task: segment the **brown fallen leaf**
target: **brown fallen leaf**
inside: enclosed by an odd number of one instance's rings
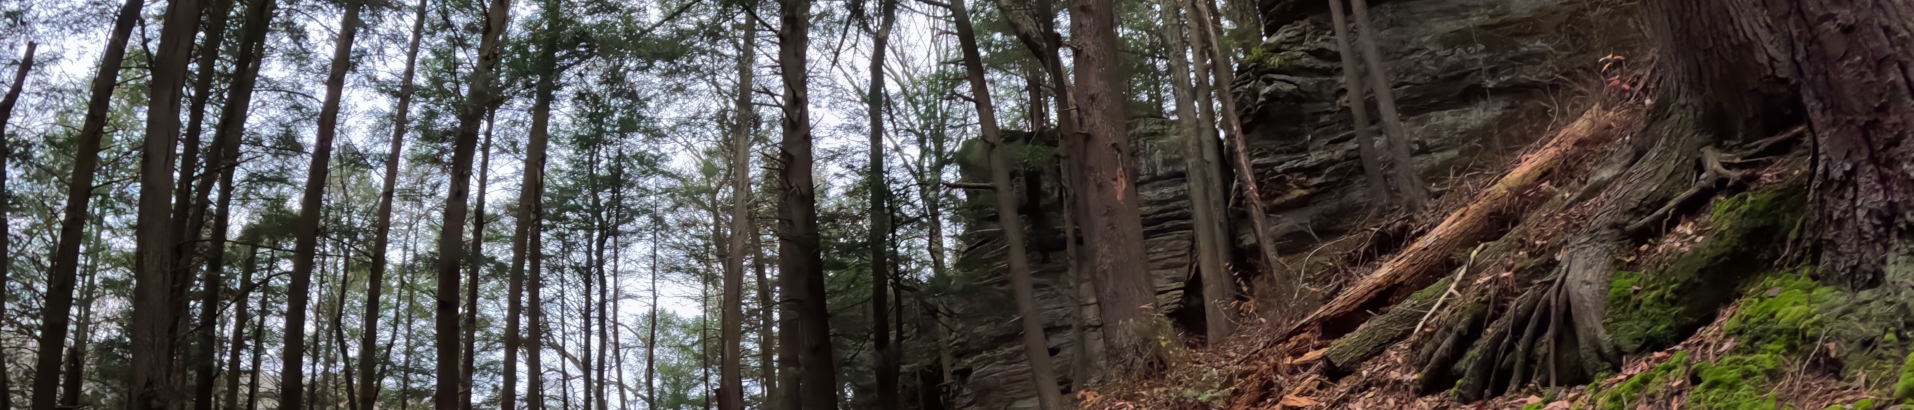
[[[1285,396],[1280,402],[1280,405],[1286,407],[1306,407],[1320,404],[1319,402],[1310,398],[1293,395]]]
[[[1544,407],[1544,410],[1569,410],[1573,408],[1569,401],[1563,400],[1559,400],[1549,404]]]

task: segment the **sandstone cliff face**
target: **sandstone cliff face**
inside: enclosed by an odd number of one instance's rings
[[[1404,0],[1373,4],[1372,13],[1404,121],[1412,135],[1416,167],[1439,194],[1452,179],[1528,141],[1550,125],[1579,84],[1595,80],[1602,57],[1618,53],[1637,36],[1630,8],[1603,1],[1549,0]],[[1325,260],[1305,261],[1306,254],[1377,221],[1363,221],[1372,200],[1361,170],[1344,100],[1341,68],[1328,21],[1327,3],[1319,0],[1264,0],[1268,40],[1252,49],[1240,67],[1236,94],[1245,114],[1255,170],[1273,222],[1272,233],[1289,264],[1303,271],[1302,295],[1271,295],[1259,290],[1279,276],[1252,260],[1253,244],[1239,199],[1231,225],[1237,227],[1237,271],[1258,314],[1236,320],[1273,320],[1305,313],[1339,285],[1363,273],[1325,267]],[[941,387],[948,404],[955,409],[1037,409],[1018,342],[1015,307],[1008,294],[1001,242],[986,202],[973,198],[958,215],[967,225],[956,247],[963,286],[939,298],[948,313],[957,378]],[[1159,306],[1181,329],[1201,329],[1201,309],[1184,309],[1185,289],[1194,291],[1191,232],[1182,162],[1159,136],[1139,136],[1139,189],[1152,278],[1158,290]],[[1069,277],[1061,239],[1040,234],[1032,240],[1036,290],[1055,365],[1066,389],[1078,386],[1098,342],[1092,293]],[[1041,223],[1053,225],[1062,221],[1053,197],[1043,199]],[[1054,192],[1054,176],[1045,178],[1045,192]],[[1141,119],[1138,130],[1162,129]],[[1040,221],[1026,213],[1025,222]]]

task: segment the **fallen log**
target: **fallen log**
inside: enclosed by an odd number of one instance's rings
[[[1453,268],[1452,257],[1459,252],[1496,239],[1497,217],[1532,206],[1549,196],[1545,195],[1524,195],[1565,160],[1620,134],[1619,125],[1630,123],[1620,118],[1632,114],[1596,106],[1591,108],[1574,122],[1561,129],[1549,143],[1534,152],[1524,155],[1519,165],[1483,191],[1465,207],[1451,214],[1435,228],[1370,274],[1303,319],[1290,326],[1281,337],[1290,337],[1322,323],[1345,321],[1378,298],[1394,294],[1400,287]],[[1343,335],[1324,333],[1321,338],[1337,338]]]

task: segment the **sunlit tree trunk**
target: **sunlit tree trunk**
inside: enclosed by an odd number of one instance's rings
[[[90,95],[74,155],[74,168],[68,177],[67,198],[41,305],[41,323],[29,409],[53,408],[58,397],[59,379],[62,356],[68,334],[79,255],[98,164],[102,138],[114,90],[118,82],[127,42],[134,25],[140,21],[144,1],[128,0],[120,10],[89,91]]]

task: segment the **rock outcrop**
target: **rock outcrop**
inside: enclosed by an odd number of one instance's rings
[[[1439,194],[1456,178],[1533,139],[1573,107],[1560,107],[1585,84],[1597,82],[1601,59],[1612,54],[1626,54],[1639,37],[1630,8],[1603,1],[1545,0],[1402,0],[1375,4],[1371,11],[1405,123],[1412,134],[1415,166]],[[1358,161],[1352,128],[1345,109],[1341,69],[1324,2],[1296,0],[1265,0],[1266,42],[1253,47],[1240,67],[1235,91],[1244,113],[1256,174],[1273,223],[1271,234],[1290,265],[1301,271],[1302,295],[1272,295],[1259,291],[1272,281],[1298,276],[1283,267],[1259,267],[1247,223],[1236,223],[1238,277],[1249,286],[1244,297],[1264,308],[1243,320],[1277,320],[1302,314],[1361,272],[1322,268],[1326,262],[1305,260],[1311,252],[1379,221],[1364,221],[1373,203]],[[1015,308],[1008,291],[1000,240],[986,199],[974,197],[954,212],[965,226],[958,242],[957,278],[939,299],[948,316],[956,379],[940,388],[953,409],[1036,409],[1037,405],[1018,344]],[[1138,184],[1151,275],[1158,291],[1158,307],[1180,328],[1202,333],[1202,309],[1184,309],[1194,292],[1191,229],[1182,164],[1161,134],[1160,119],[1141,119],[1138,125]],[[1032,255],[1036,290],[1054,362],[1066,390],[1082,386],[1097,342],[1093,295],[1069,276],[1062,239],[1053,226],[1062,220],[1055,195],[1054,163],[1035,161],[1024,174],[1041,181],[1044,197],[1027,209],[1043,209],[1024,220],[1050,225],[1033,230]],[[1025,135],[1018,139],[1040,148],[1046,138]],[[1239,199],[1232,220],[1244,220]]]

